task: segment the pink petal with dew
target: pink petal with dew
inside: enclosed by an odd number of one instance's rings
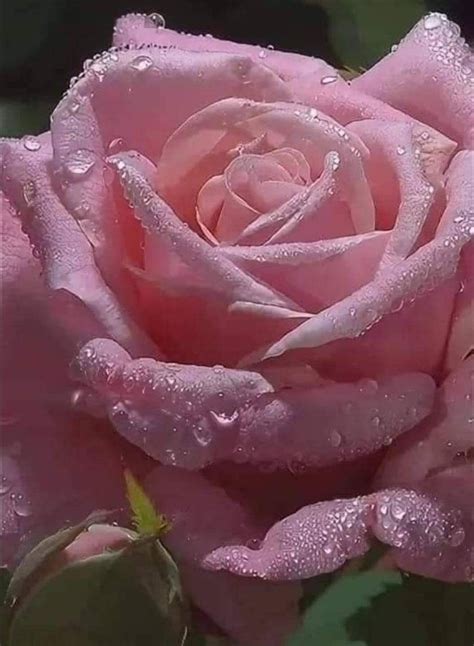
[[[456,274],[462,249],[474,237],[474,214],[465,213],[460,207],[448,206],[442,221],[444,228],[434,240],[419,249],[406,260],[390,269],[382,272],[370,283],[346,298],[309,319],[271,347],[246,359],[243,363],[253,362],[258,359],[282,355],[289,350],[299,348],[314,348],[339,339],[356,338],[376,324],[385,316],[405,302],[416,300],[421,296],[441,287]]]
[[[363,554],[368,550],[374,537],[393,547],[393,554],[398,565],[419,574],[453,582],[457,581],[472,580],[471,546],[474,529],[470,508],[466,507],[466,501],[472,497],[472,467],[467,466],[444,472],[423,482],[414,489],[390,489],[357,498],[328,501],[305,507],[275,524],[267,533],[259,548],[255,550],[241,544],[218,548],[203,559],[203,565],[213,570],[222,570],[246,576],[278,581],[307,578],[337,569],[347,561]]]
[[[227,369],[159,363],[149,359],[130,360],[127,354],[112,342],[95,340],[83,348],[77,358],[76,372],[79,379],[96,393],[117,431],[152,457],[168,464],[194,469],[223,460],[254,463],[268,462],[285,467],[296,459],[306,464],[322,466],[348,460],[373,452],[416,424],[430,412],[434,389],[431,377],[419,374],[400,375],[377,382],[370,380],[352,384],[339,384],[317,387],[304,387],[274,392],[271,384],[257,373]],[[316,424],[319,433],[313,433]]]
[[[257,581],[222,572],[218,573],[203,570],[200,565],[201,558],[210,550],[237,540],[250,543],[263,536],[263,526],[239,504],[227,496],[224,490],[213,485],[200,474],[192,473],[169,467],[157,467],[146,480],[146,488],[156,503],[157,507],[171,521],[171,529],[162,538],[178,562],[185,589],[191,596],[192,601],[229,635],[241,643],[256,646],[282,646],[285,637],[296,625],[298,614],[297,604],[301,593],[298,583],[274,584],[270,582]]]
[[[362,156],[366,154],[365,147],[356,136],[351,134],[338,124],[315,109],[288,103],[262,103],[239,99],[226,99],[206,108],[190,117],[167,141],[158,165],[157,184],[160,193],[181,216],[188,220],[193,216],[198,192],[208,179],[221,173],[228,164],[233,150],[240,144],[244,145],[264,134],[268,152],[282,148],[291,148],[300,152],[308,163],[313,181],[321,174],[327,153],[337,153],[340,161],[339,173],[345,200],[349,206],[355,230],[360,233],[373,230],[374,218],[373,204],[363,170]]]
[[[367,283],[374,277],[386,244],[389,233],[381,231],[315,242],[295,242],[254,246],[241,246],[219,247],[218,254],[223,254],[248,273],[267,284],[271,285],[280,292],[287,295],[307,312],[317,312],[341,300]]]
[[[2,286],[1,349],[1,419],[2,453],[0,464],[0,493],[2,516],[0,527],[0,549],[2,561],[11,566],[38,541],[70,522],[78,522],[96,508],[115,509],[125,504],[122,483],[122,462],[130,462],[139,472],[146,461],[135,449],[115,436],[103,423],[87,417],[74,405],[80,396],[67,373],[69,362],[79,344],[103,331],[81,302],[64,291],[50,292],[41,281],[39,262],[32,256],[27,237],[22,233],[13,206],[1,193],[2,239],[1,274]]]
[[[444,198],[442,174],[454,149],[452,141],[443,148],[433,139],[427,130],[422,133],[417,133],[414,127],[408,124],[389,124],[379,121],[369,120],[353,123],[350,127],[364,142],[370,150],[369,173],[372,187],[385,192],[387,176],[393,174],[399,195],[398,213],[380,266],[381,271],[408,257],[413,250],[430,215],[437,206],[438,218]],[[377,182],[382,165],[388,165],[391,169],[382,174],[381,181]]]
[[[354,232],[354,225],[352,221],[349,207],[340,203],[346,191],[342,189],[341,178],[337,178],[340,162],[339,154],[334,151],[325,156],[323,172],[316,181],[298,192],[282,205],[268,213],[263,214],[248,225],[241,233],[236,242],[240,245],[248,245],[269,244],[283,242],[300,242],[334,238],[343,235],[347,235]]]
[[[190,273],[194,273],[193,285],[203,290],[217,294],[230,304],[235,300],[245,300],[283,307],[294,305],[290,300],[279,297],[272,289],[257,282],[223,257],[219,257],[213,249],[176,216],[172,210],[151,187],[147,180],[126,154],[120,154],[110,159],[110,163],[117,171],[126,196],[134,207],[136,216],[140,219],[142,225],[156,246],[155,253],[163,247],[180,261],[176,266],[170,267],[171,273],[175,272],[174,278],[178,287],[182,277],[175,274],[184,264]],[[189,283],[183,279],[183,285],[189,287]],[[149,257],[147,249],[146,262],[148,266]],[[157,262],[163,262],[158,257]]]
[[[204,35],[185,34],[157,26],[151,17],[141,14],[129,14],[122,17],[117,21],[114,31],[114,44],[120,46],[129,44],[133,46],[145,44],[152,44],[165,47],[176,48],[190,53],[197,52],[216,52],[243,55],[247,56],[260,65],[269,68],[285,80],[290,80],[308,74],[319,77],[334,73],[334,69],[323,60],[289,52],[276,51],[272,48],[236,43],[215,38],[208,34]]]
[[[260,100],[288,100],[290,95],[283,82],[271,71],[252,62],[249,58],[236,55],[213,53],[194,53],[150,47],[125,49],[112,48],[93,60],[85,62],[85,69],[59,104],[52,115],[51,130],[54,151],[53,168],[59,180],[58,194],[92,243],[102,266],[110,267],[127,246],[129,227],[122,219],[113,199],[113,174],[104,164],[105,156],[133,148],[156,162],[168,137],[192,114],[222,98],[239,96]]]
[[[460,34],[459,27],[442,14],[432,13],[422,18],[402,41],[395,50],[362,75],[351,82],[354,88],[373,96],[430,125],[462,144],[467,145],[471,139],[474,131],[473,90],[474,59],[469,47]]]
[[[5,194],[21,218],[23,228],[27,233],[43,268],[46,285],[55,290],[64,289],[84,303],[108,335],[118,340],[133,352],[145,352],[157,357],[159,352],[128,313],[118,298],[106,284],[95,263],[91,246],[75,220],[67,211],[55,192],[50,171],[51,147],[45,142],[39,147],[29,151],[21,142],[3,144],[4,154],[1,182]]]
[[[447,378],[437,393],[433,412],[412,432],[399,439],[391,446],[382,463],[376,478],[377,485],[381,487],[400,485],[409,485],[422,480],[432,473],[453,465],[468,457],[474,446],[474,357],[469,357],[456,368]]]

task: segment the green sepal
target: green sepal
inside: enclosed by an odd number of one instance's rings
[[[119,646],[183,646],[187,631],[187,611],[180,584],[177,567],[169,554],[155,537],[138,539],[123,549],[115,552],[106,552],[68,565],[35,587],[18,608],[11,624],[8,646]]]

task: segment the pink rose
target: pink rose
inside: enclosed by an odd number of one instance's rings
[[[391,547],[390,556],[400,568],[448,581],[471,580],[473,471],[469,459],[472,446],[474,350],[473,59],[456,26],[438,13],[421,19],[396,50],[350,84],[322,60],[169,31],[142,14],[126,16],[117,23],[114,47],[90,61],[52,114],[50,133],[0,142],[3,233],[3,368],[2,551],[10,561],[31,542],[96,508],[124,508],[122,470],[128,464],[173,524],[163,540],[178,561],[185,588],[194,604],[240,644],[277,645],[296,622],[301,579],[332,570],[368,550],[374,537]]]

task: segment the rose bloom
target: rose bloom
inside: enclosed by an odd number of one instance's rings
[[[455,25],[439,13],[424,17],[392,52],[352,82],[320,59],[162,29],[157,17],[132,14],[117,21],[112,48],[88,61],[52,114],[50,133],[0,141],[3,234],[2,349],[2,555],[10,563],[41,537],[97,508],[124,509],[123,467],[131,469],[173,526],[163,539],[179,565],[185,589],[194,604],[221,631],[243,645],[280,645],[297,620],[302,580],[335,569],[366,552],[376,539],[387,546],[393,563],[404,570],[450,582],[473,579],[472,469],[474,344],[473,57]]]

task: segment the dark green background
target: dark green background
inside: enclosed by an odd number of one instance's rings
[[[428,11],[443,11],[460,24],[466,37],[470,40],[474,37],[474,22],[468,0],[0,0],[0,134],[13,136],[28,132],[39,132],[48,128],[48,114],[68,85],[69,79],[81,70],[83,60],[109,47],[115,18],[124,13],[158,11],[164,15],[170,28],[198,33],[208,33],[238,41],[255,43],[320,56],[337,66],[368,66],[387,51],[421,15]]]

